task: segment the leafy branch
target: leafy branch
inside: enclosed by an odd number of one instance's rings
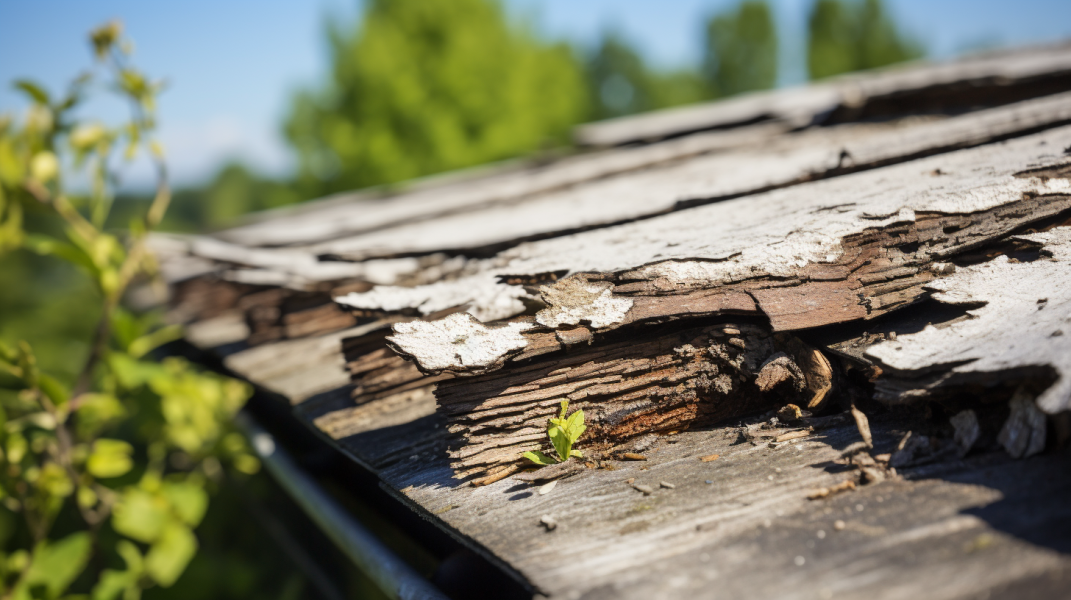
[[[153,82],[130,65],[131,46],[117,21],[95,29],[90,36],[98,63],[110,78],[108,86],[131,107],[129,121],[116,127],[72,117],[94,77],[92,73],[76,78],[63,98],[55,102],[44,88],[26,80],[15,84],[32,102],[22,123],[0,115],[0,255],[23,249],[76,265],[92,281],[99,296],[100,318],[88,343],[86,356],[72,382],[43,371],[30,344],[22,340],[12,347],[0,342],[0,513],[21,515],[25,530],[0,537],[0,588],[5,599],[58,598],[77,580],[89,582],[93,600],[139,597],[143,589],[174,584],[198,548],[194,531],[207,509],[209,492],[224,474],[224,461],[240,473],[254,473],[260,466],[229,421],[251,393],[247,384],[195,369],[183,359],[169,358],[160,363],[145,359],[153,349],[182,335],[179,327],[162,325],[155,314],[135,314],[122,306],[122,298],[133,283],[159,273],[147,244],[149,233],[160,224],[171,198],[163,149],[155,139],[155,99],[164,84]],[[157,180],[155,197],[144,213],[131,221],[125,232],[105,229],[114,199],[116,151],[122,145],[121,161],[127,163],[145,153],[154,166]],[[91,186],[87,196],[68,195],[64,186],[66,166],[89,167]],[[58,225],[65,237],[54,235],[55,226],[30,230],[23,216],[32,213]],[[93,577],[80,577],[94,557]]]

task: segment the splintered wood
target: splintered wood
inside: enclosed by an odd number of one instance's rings
[[[500,470],[523,464],[521,453],[532,450],[551,451],[546,435],[547,419],[556,415],[561,400],[569,400],[571,409],[584,409],[588,428],[580,447],[587,453],[606,452],[640,435],[684,430],[695,424],[707,424],[796,401],[806,404],[812,399],[808,388],[827,375],[804,372],[785,350],[809,354],[814,350],[794,339],[772,336],[765,327],[747,324],[722,324],[708,327],[671,330],[660,335],[648,334],[641,341],[629,337],[544,358],[537,362],[506,368],[478,377],[460,377],[440,382],[435,393],[441,410],[447,415],[452,441],[450,453],[459,477],[495,475]],[[775,384],[770,384],[769,372],[776,370],[788,373]]]

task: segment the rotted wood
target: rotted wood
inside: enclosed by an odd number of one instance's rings
[[[625,448],[640,436],[688,429],[794,402],[804,406],[821,402],[832,384],[827,370],[803,371],[801,364],[813,369],[815,350],[789,335],[774,337],[765,327],[749,324],[721,324],[707,327],[671,330],[661,334],[651,332],[639,339],[629,336],[613,343],[577,347],[562,356],[499,370],[482,377],[462,377],[440,382],[435,394],[455,439],[450,453],[459,477],[490,477],[505,469],[525,465],[520,453],[531,450],[552,451],[546,440],[546,425],[562,400],[569,400],[571,410],[583,409],[586,416],[585,450],[594,456]]]
[[[322,212],[306,206],[300,222],[265,220],[249,227],[261,232],[246,239],[240,228],[219,234],[223,239],[196,237],[183,244],[167,244],[165,267],[176,262],[175,277],[190,276],[189,261],[207,262],[202,271],[224,271],[225,276],[249,283],[283,285],[297,289],[315,282],[356,278],[379,283],[400,283],[411,274],[436,268],[415,258],[380,258],[452,252],[485,255],[525,240],[598,227],[785,185],[865,169],[1017,135],[1066,122],[1071,116],[1068,102],[1058,95],[956,116],[812,128],[795,133],[711,132],[584,159],[594,162],[616,163],[618,155],[641,151],[653,155],[634,164],[577,174],[565,185],[553,185],[545,189],[513,186],[481,200],[481,194],[499,185],[494,177],[477,185],[470,181],[449,193],[461,202],[456,208],[437,186],[385,202],[327,203]],[[542,171],[538,168],[510,174],[518,183],[537,180]],[[698,143],[705,136],[739,138],[731,145]],[[293,241],[279,248],[273,234]],[[321,259],[340,256],[363,263]],[[601,200],[609,195],[618,199],[610,205]],[[325,228],[349,232],[331,236]],[[250,248],[241,244],[264,244]]]
[[[1065,127],[1003,143],[684,211],[650,220],[524,245],[503,254],[498,266],[466,279],[436,284],[437,290],[455,290],[475,306],[499,289],[506,274],[575,273],[541,287],[537,300],[544,305],[526,325],[490,326],[478,336],[461,338],[450,332],[451,322],[433,325],[414,321],[392,338],[394,347],[427,371],[477,372],[559,350],[567,345],[548,331],[573,330],[581,325],[597,333],[635,324],[687,318],[750,314],[768,318],[775,331],[792,331],[879,317],[924,298],[926,284],[955,271],[949,261],[990,244],[997,244],[1017,230],[1061,218],[1071,207],[1071,181],[1062,176],[1067,160],[1061,150],[1071,137],[1071,128]],[[460,348],[479,360],[463,364],[453,360]],[[439,329],[438,337],[423,332]],[[515,336],[525,341],[504,341]]]
[[[346,361],[346,368],[353,386],[351,394],[354,402],[359,405],[399,395],[407,395],[429,399],[436,383],[448,378],[450,375],[424,376],[412,362],[406,360],[388,348],[385,339],[390,332],[390,322],[386,322],[374,332],[361,336],[342,339],[342,351]]]

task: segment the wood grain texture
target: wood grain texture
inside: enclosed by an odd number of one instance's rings
[[[540,597],[592,599],[711,596],[711,589],[761,597],[814,598],[825,588],[844,598],[905,597],[963,598],[1004,586],[1029,590],[1031,582],[1069,569],[1066,542],[1052,527],[1065,527],[1071,517],[1061,498],[1068,493],[1068,480],[1049,476],[1071,465],[1066,451],[1022,463],[993,452],[903,470],[904,477],[817,501],[805,499],[812,490],[845,480],[840,449],[859,439],[854,425],[843,425],[774,449],[740,442],[740,429],[733,427],[683,433],[663,440],[646,450],[647,462],[614,462],[615,470],[588,470],[559,482],[551,494],[537,495],[534,488],[510,478],[482,487],[458,487],[450,482],[448,464],[431,448],[393,463],[381,471],[386,485],[407,503],[465,539],[477,540],[485,552],[524,575]],[[878,452],[889,452],[911,423],[871,420]],[[1036,521],[1022,521],[1012,515],[1026,505],[1046,516]],[[656,489],[649,497],[635,490],[628,478]],[[552,516],[558,527],[549,533],[539,523],[544,514]],[[720,459],[704,464],[698,457],[719,453]],[[661,480],[675,487],[658,489]]]
[[[795,402],[807,406],[815,395],[807,390],[821,387],[823,373],[806,373],[797,365],[814,350],[790,336],[774,337],[766,327],[728,323],[699,328],[679,329],[590,346],[582,345],[563,355],[550,356],[480,377],[457,377],[438,384],[435,394],[452,436],[450,453],[458,477],[491,476],[506,468],[525,467],[522,452],[539,450],[552,455],[546,436],[547,419],[556,415],[561,401],[569,400],[570,411],[583,410],[586,417],[585,456],[594,457],[630,450],[635,439],[649,434],[683,430]]]

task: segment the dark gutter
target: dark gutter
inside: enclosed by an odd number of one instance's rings
[[[357,521],[290,457],[289,453],[248,413],[241,413],[235,421],[243,429],[266,469],[277,482],[348,559],[364,573],[389,597],[404,600],[447,600],[447,596],[422,577],[390,550],[375,536]]]

